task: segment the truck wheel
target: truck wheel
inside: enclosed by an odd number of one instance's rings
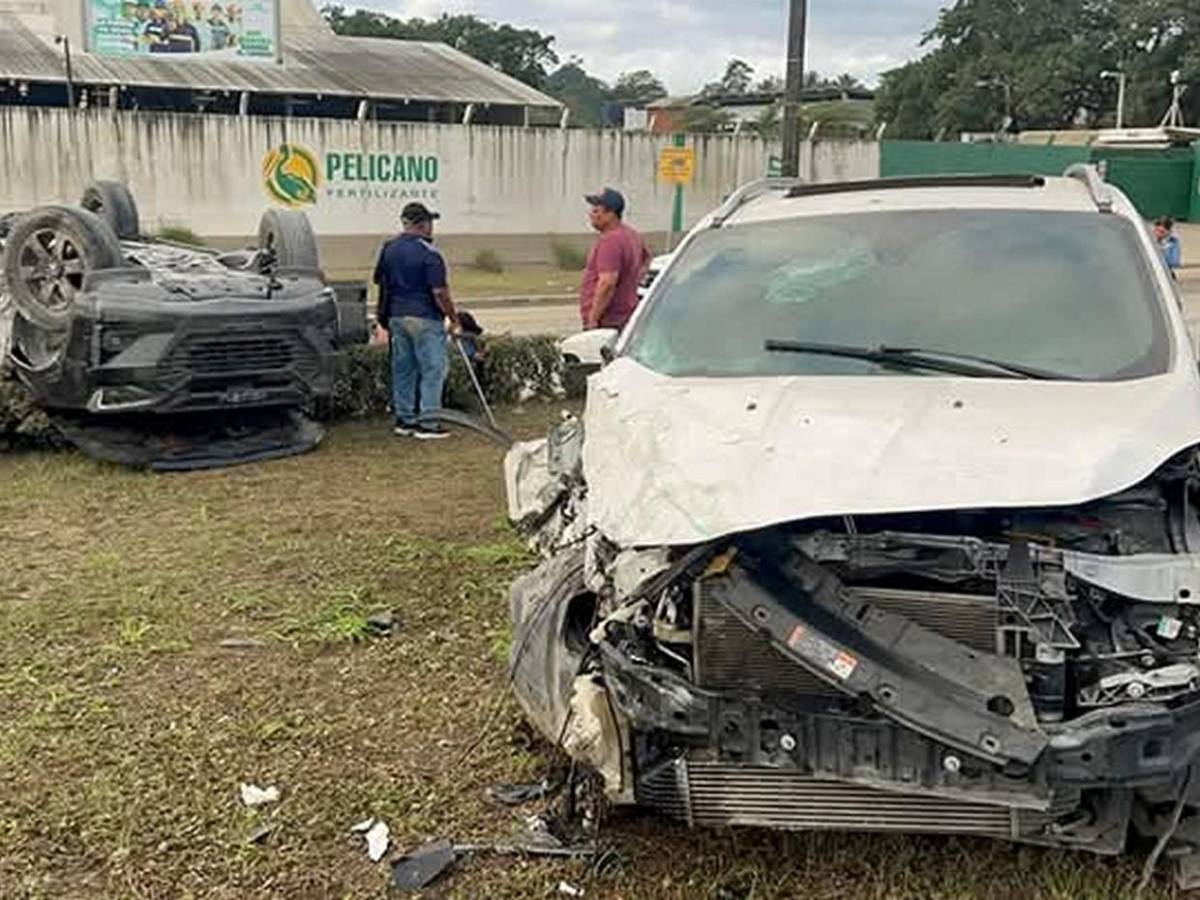
[[[259,226],[259,250],[273,252],[274,264],[277,268],[320,269],[320,260],[315,234],[305,214],[299,211],[270,209],[264,213]]]
[[[129,189],[119,182],[108,180],[99,180],[92,183],[85,191],[80,205],[85,209],[102,217],[109,225],[119,238],[129,240],[136,240],[140,234],[140,223],[137,205]]]
[[[3,275],[16,310],[31,324],[47,330],[59,330],[65,327],[71,306],[89,272],[123,266],[123,256],[117,236],[103,219],[87,211],[69,207],[41,207],[24,216],[13,226],[5,245],[2,263]]]

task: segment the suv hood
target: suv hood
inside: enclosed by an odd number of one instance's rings
[[[1154,378],[1123,382],[1083,383],[917,376],[842,377],[678,378],[656,374],[624,356],[590,379],[583,455],[590,523],[620,546],[684,545],[806,518],[954,509],[1076,505],[1124,490],[1145,478],[1176,453],[1200,442],[1200,377],[1187,366]]]

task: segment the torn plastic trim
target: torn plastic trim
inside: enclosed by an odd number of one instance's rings
[[[504,461],[504,469],[509,518],[513,523],[530,530],[535,530],[549,518],[553,508],[564,499],[574,483],[582,486],[582,448],[584,435],[582,422],[569,414],[550,431],[545,439],[511,444]]]
[[[1200,555],[1149,554],[1119,557],[1100,556],[1072,551],[1048,551],[1042,548],[1043,553],[1059,553],[1066,572],[1084,582],[1129,599],[1156,604],[1200,605]]]

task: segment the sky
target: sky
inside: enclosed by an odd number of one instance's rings
[[[647,68],[658,74],[672,94],[687,94],[718,78],[729,58],[739,57],[754,66],[758,77],[783,74],[787,23],[787,0],[572,0],[358,0],[345,6],[369,8],[395,16],[433,18],[444,12],[467,12],[497,22],[532,28],[556,36],[555,48],[562,60],[579,55],[588,71],[610,82],[623,71]],[[921,54],[920,37],[934,24],[939,9],[953,0],[810,0],[806,68],[830,75],[848,72],[873,85],[879,74]]]

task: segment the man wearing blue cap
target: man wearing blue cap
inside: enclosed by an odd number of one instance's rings
[[[638,305],[638,288],[651,260],[651,256],[641,236],[622,221],[626,207],[625,198],[615,189],[606,188],[584,198],[590,206],[589,218],[591,226],[601,235],[588,256],[580,296],[580,311],[584,329],[607,328],[623,329]]]
[[[394,430],[397,435],[427,440],[447,437],[448,433],[437,422],[447,370],[447,336],[445,322],[449,321],[453,335],[460,332],[459,316],[450,295],[446,263],[432,240],[435,222],[440,216],[419,202],[411,202],[401,212],[402,233],[384,245],[373,277],[380,290],[376,319],[381,338],[389,342],[391,351]]]

